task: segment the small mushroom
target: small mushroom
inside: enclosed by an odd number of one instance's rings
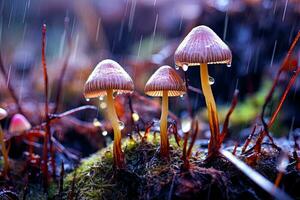
[[[1,149],[4,161],[4,175],[6,175],[9,170],[9,164],[8,155],[8,151],[7,151],[4,139],[4,134],[0,123],[0,137]],[[0,121],[7,117],[7,111],[2,108],[0,108]]]
[[[20,134],[31,129],[31,125],[27,119],[26,118],[26,117],[21,114],[15,114],[12,118],[9,127],[9,132],[12,133],[16,134]]]
[[[218,144],[219,125],[218,122],[217,110],[213,94],[211,89],[207,64],[219,64],[223,63],[231,66],[232,55],[229,48],[218,36],[215,32],[208,27],[204,25],[193,28],[191,31],[184,39],[178,47],[174,54],[175,60],[175,64],[185,70],[190,66],[200,66],[200,71],[202,90],[205,97],[206,104],[208,111],[208,117],[210,126],[211,134],[210,144],[209,151],[211,152]]]
[[[161,147],[160,152],[163,157],[168,157],[169,153],[169,144],[167,130],[168,103],[168,96],[180,96],[186,93],[186,87],[183,81],[173,68],[165,65],[159,68],[150,78],[147,82],[144,90],[147,95],[152,96],[158,96],[162,97],[162,108],[160,124],[161,140]]]
[[[114,133],[114,142],[113,146],[114,164],[119,168],[124,168],[124,156],[121,147],[121,132],[119,126],[119,120],[114,106],[114,102],[113,93],[129,93],[134,90],[134,86],[133,82],[131,78],[123,68],[116,62],[112,60],[107,59],[100,62],[95,68],[88,78],[85,84],[84,89],[84,95],[86,99],[95,98],[102,98],[107,95],[106,102],[107,100],[107,114],[112,126]]]

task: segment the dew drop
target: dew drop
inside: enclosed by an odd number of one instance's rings
[[[212,85],[216,82],[215,81],[213,77],[209,76],[209,84]]]
[[[93,123],[94,126],[97,127],[101,127],[102,125],[100,121],[96,118],[94,118]]]
[[[184,133],[189,132],[191,129],[192,123],[192,119],[189,117],[185,117],[187,118],[183,118],[181,121],[181,124],[182,130]]]
[[[183,94],[179,96],[182,98],[185,96]]]
[[[105,136],[109,133],[105,130],[103,132],[102,130],[102,135]]]
[[[86,98],[86,101],[89,102],[91,100],[88,98]]]
[[[175,65],[175,69],[178,70],[179,70],[179,66]]]
[[[119,122],[118,121],[120,130],[123,130],[125,127],[124,122],[120,121]]]
[[[104,98],[104,96],[99,96],[99,100],[102,101]]]
[[[187,71],[188,69],[188,65],[183,65],[182,67],[183,71]]]
[[[231,64],[227,64],[227,67],[230,68],[231,66]]]
[[[105,109],[107,106],[106,102],[101,102],[99,106],[100,106],[101,109]]]
[[[134,113],[133,111],[132,116],[133,121],[137,122],[139,120],[139,116],[135,111]]]

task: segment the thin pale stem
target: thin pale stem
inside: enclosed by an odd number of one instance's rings
[[[114,161],[117,168],[123,168],[124,166],[124,158],[123,153],[121,147],[121,132],[119,126],[119,120],[114,106],[113,91],[114,90],[107,90],[107,114],[112,126],[114,133],[114,140],[113,149]]]
[[[168,157],[169,153],[169,144],[168,139],[167,126],[168,108],[168,91],[163,91],[162,101],[162,105],[161,110],[162,108],[160,123],[161,141],[161,155],[164,157]]]
[[[1,149],[4,161],[4,175],[6,175],[8,173],[9,169],[8,151],[7,151],[4,140],[4,132],[3,132],[0,124],[0,137]]]
[[[217,112],[216,104],[214,98],[209,82],[209,77],[207,64],[205,63],[200,65],[200,72],[202,89],[205,99],[208,112],[208,116],[211,134],[211,136],[209,146],[209,153],[212,153],[218,145],[219,129],[218,119]]]

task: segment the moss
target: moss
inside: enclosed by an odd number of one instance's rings
[[[167,195],[164,191],[169,191],[175,174],[179,173],[182,162],[180,158],[182,153],[181,147],[178,147],[174,139],[170,140],[171,151],[170,152],[170,160],[164,160],[160,157],[159,150],[159,144],[155,141],[159,141],[159,138],[153,142],[153,136],[149,135],[148,139],[142,142],[139,138],[135,138],[136,142],[126,138],[123,142],[123,148],[126,159],[126,170],[113,170],[112,145],[98,152],[87,159],[83,160],[81,165],[72,173],[68,175],[65,180],[64,195],[66,197],[71,194],[72,183],[74,178],[74,173],[76,173],[74,194],[79,199],[137,199],[142,197],[149,198],[149,196],[160,198],[159,195]],[[195,165],[204,158],[204,154],[196,154],[190,162]]]

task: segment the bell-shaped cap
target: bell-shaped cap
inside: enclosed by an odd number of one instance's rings
[[[176,72],[174,69],[169,66],[165,65],[166,66],[161,66],[150,78],[147,82],[144,90],[147,95],[152,96],[161,96],[163,95],[163,91],[168,91],[168,96],[178,96],[182,95],[186,93],[186,88],[185,84],[181,78]]]
[[[133,82],[131,78],[125,70],[116,62],[112,60],[108,59],[106,59],[97,64],[97,65],[86,81],[84,88],[84,94],[85,98],[93,98],[102,96],[106,95],[106,90],[111,89],[115,92],[126,93],[131,92],[134,90],[134,86]]]
[[[9,132],[14,133],[20,133],[31,129],[31,125],[27,119],[21,114],[16,114],[12,117],[9,128]]]
[[[6,110],[2,108],[0,108],[0,120],[1,120],[7,117],[7,115],[8,115]]]
[[[184,39],[178,47],[176,51],[174,56],[176,65],[181,67],[184,65],[192,66],[196,65],[200,65],[201,63],[214,64],[219,64],[223,63],[227,64],[231,64],[232,58],[232,54],[229,48],[220,38],[213,30],[206,26],[202,25],[203,26],[198,26],[192,29],[188,35]]]

